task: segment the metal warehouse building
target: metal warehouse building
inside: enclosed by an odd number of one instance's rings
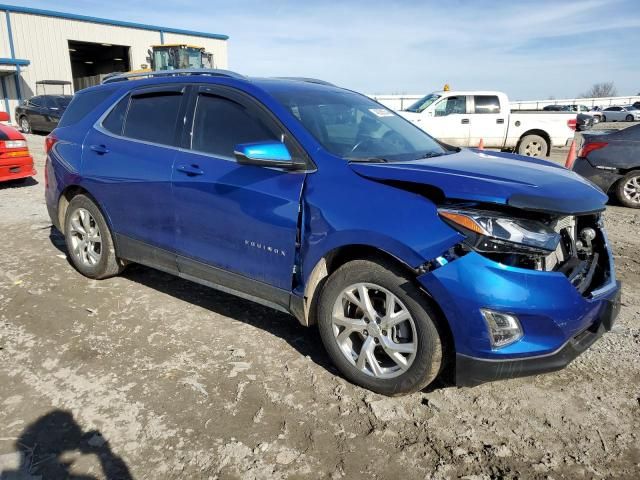
[[[98,83],[104,74],[139,69],[149,64],[148,51],[152,45],[165,44],[185,44],[203,47],[213,55],[214,68],[227,68],[227,44],[228,36],[214,33],[205,33],[158,26],[119,21],[45,10],[0,4],[0,29],[0,110],[5,110],[11,115],[17,105],[23,100],[44,92],[36,89],[36,82],[46,80],[66,81],[71,82],[72,91]],[[48,93],[62,93],[59,89]]]

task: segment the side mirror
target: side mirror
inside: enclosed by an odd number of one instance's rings
[[[281,168],[292,170],[306,168],[304,163],[294,161],[285,144],[275,141],[260,142],[240,144],[236,145],[234,149],[234,154],[238,163],[244,165],[252,165],[257,166]]]
[[[7,112],[1,111],[0,112],[0,122],[5,122],[10,121],[10,116]]]

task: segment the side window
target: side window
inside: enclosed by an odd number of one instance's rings
[[[36,97],[34,97],[29,100],[29,105],[35,107],[39,107],[43,106],[42,97],[38,96]]]
[[[112,133],[118,135],[122,135],[123,131],[125,115],[129,104],[129,96],[127,95],[116,104],[116,105],[102,122],[102,127]]]
[[[176,145],[176,128],[181,102],[183,97],[180,91],[166,91],[132,96],[130,102],[123,130],[123,135],[130,138],[159,144]]]
[[[475,106],[474,113],[481,114],[500,113],[500,105],[499,100],[497,96],[487,95],[477,95],[473,97]]]
[[[282,136],[273,125],[267,125],[257,110],[248,108],[229,99],[218,96],[206,94],[199,94],[194,119],[191,146],[193,150],[207,153],[226,158],[234,158],[234,148],[237,144],[272,140],[281,141]]]
[[[453,114],[467,114],[466,105],[466,96],[452,96],[444,99],[437,103],[435,107],[435,116],[438,117],[445,116]]]
[[[66,109],[57,127],[64,127],[75,124],[81,120],[92,111],[101,103],[114,93],[114,89],[103,89],[99,89],[76,94],[69,105]]]

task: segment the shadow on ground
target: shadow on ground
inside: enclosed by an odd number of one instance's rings
[[[69,411],[53,410],[27,426],[14,445],[20,456],[20,465],[15,471],[5,470],[0,473],[0,480],[36,479],[67,480],[93,480],[99,477],[73,472],[73,459],[85,455],[95,455],[99,461],[102,472],[100,477],[109,480],[128,480],[133,478],[126,463],[112,451],[108,440],[97,430],[83,432]]]

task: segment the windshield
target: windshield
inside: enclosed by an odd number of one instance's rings
[[[442,96],[435,94],[430,94],[417,101],[409,107],[405,109],[405,111],[419,113],[423,111]]]
[[[331,89],[269,89],[271,94],[295,116],[326,150],[335,155],[351,160],[363,160],[404,161],[448,153],[442,146],[424,132],[390,110],[367,97],[345,90]]]

